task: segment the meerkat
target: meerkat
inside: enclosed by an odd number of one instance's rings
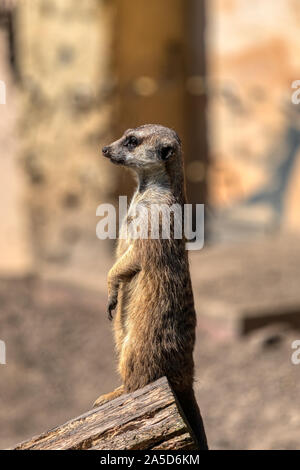
[[[201,415],[193,392],[194,370],[193,352],[195,340],[196,318],[187,251],[184,237],[174,238],[174,229],[169,239],[160,236],[156,239],[132,237],[124,235],[135,213],[137,206],[150,209],[153,204],[172,206],[176,204],[183,208],[186,201],[183,162],[180,139],[175,131],[160,125],[148,124],[126,131],[120,139],[102,149],[103,155],[116,164],[125,166],[134,171],[138,184],[126,217],[121,227],[116,254],[116,261],[108,275],[108,315],[111,320],[115,309],[114,332],[118,361],[118,368],[122,379],[123,385],[107,395],[102,395],[95,401],[94,406],[98,406],[121,395],[141,388],[163,376],[166,376],[192,429],[200,449],[207,449],[207,441]]]

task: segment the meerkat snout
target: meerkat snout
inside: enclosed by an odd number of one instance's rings
[[[120,153],[120,152],[113,151],[112,146],[104,146],[102,149],[102,153],[104,157],[109,158],[112,163],[117,164],[124,164],[125,162],[125,156],[121,154]]]
[[[108,158],[110,153],[110,151],[109,146],[104,146],[102,149],[102,154],[106,157]]]

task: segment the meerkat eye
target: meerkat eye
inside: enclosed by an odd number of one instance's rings
[[[134,149],[138,144],[138,139],[134,136],[130,136],[128,137],[127,137],[124,143],[124,145],[130,149]]]

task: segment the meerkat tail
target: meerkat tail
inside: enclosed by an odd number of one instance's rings
[[[198,444],[199,450],[208,450],[208,447],[206,435],[202,418],[199,407],[196,400],[193,389],[188,390],[183,392],[177,392],[176,396],[188,422],[194,434]]]

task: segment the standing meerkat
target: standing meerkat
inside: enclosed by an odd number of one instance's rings
[[[151,238],[151,222],[149,216],[151,207],[163,205],[170,208],[175,204],[183,210],[186,200],[183,164],[180,140],[175,131],[162,126],[150,124],[127,130],[121,138],[103,149],[103,155],[116,164],[123,165],[133,170],[137,177],[138,186],[132,200],[126,217],[122,225],[117,250],[117,261],[108,273],[108,315],[111,320],[115,308],[114,330],[116,346],[123,385],[112,392],[97,399],[93,406],[98,406],[125,393],[134,391],[145,386],[163,376],[167,377],[187,418],[201,449],[207,449],[206,437],[200,412],[193,392],[194,369],[193,352],[195,340],[196,317],[189,268],[188,253],[185,247],[186,239],[174,237],[174,219],[171,220],[170,238],[161,237],[161,231],[156,239]],[[136,215],[137,207],[146,209],[147,238],[126,236],[126,232]],[[162,220],[160,216],[159,222],[161,230]]]

